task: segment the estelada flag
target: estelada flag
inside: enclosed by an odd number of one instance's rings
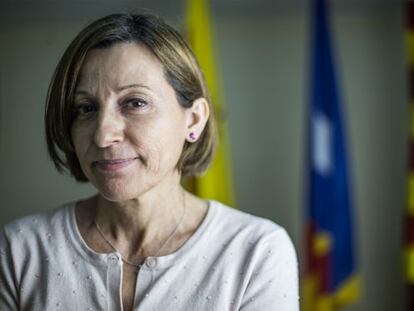
[[[345,136],[344,116],[341,109],[341,100],[338,88],[328,22],[327,3],[323,0],[313,0],[313,25],[311,59],[310,92],[307,139],[308,177],[307,183],[308,193],[307,204],[305,266],[303,283],[302,300],[304,311],[327,311],[336,310],[341,306],[355,301],[359,294],[356,262],[354,250],[354,227],[352,217],[352,200],[349,179],[349,165],[347,147]]]

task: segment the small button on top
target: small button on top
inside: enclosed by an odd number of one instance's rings
[[[119,260],[118,256],[114,255],[110,255],[109,258],[110,263],[115,264],[119,261]]]
[[[148,267],[151,268],[155,267],[156,263],[156,260],[154,258],[148,257],[150,258],[147,258],[145,262]]]

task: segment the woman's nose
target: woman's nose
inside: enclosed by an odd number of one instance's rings
[[[97,146],[101,148],[109,147],[122,141],[124,136],[124,124],[122,116],[117,113],[116,111],[112,111],[108,109],[104,109],[99,111],[99,115],[97,120],[96,127],[94,135],[94,141]]]

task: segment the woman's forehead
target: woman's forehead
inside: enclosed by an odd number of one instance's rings
[[[134,84],[139,84],[151,86],[153,84],[166,83],[162,64],[150,50],[144,44],[131,43],[118,43],[106,48],[94,49],[88,52],[82,67],[77,88],[96,86],[100,84],[111,86],[115,88],[120,88]]]

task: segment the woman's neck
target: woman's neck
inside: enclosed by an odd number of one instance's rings
[[[114,251],[113,246],[126,259],[137,264],[149,256],[165,255],[176,251],[194,233],[206,215],[208,207],[208,202],[200,199],[184,191],[184,190],[178,181],[177,183],[166,183],[164,189],[159,188],[135,199],[122,202],[111,202],[98,194],[91,198],[78,202],[75,211],[78,228],[87,245],[96,252],[105,253]],[[103,238],[94,221],[98,224],[105,238]],[[170,238],[164,248],[163,243]],[[112,246],[108,244],[105,239],[109,240]],[[162,246],[162,252],[158,252]]]
[[[117,250],[122,251],[126,255],[140,253],[145,257],[151,255],[155,256],[161,246],[176,230],[183,220],[186,207],[185,193],[181,186],[162,193],[150,194],[134,199],[122,202],[111,202],[99,195],[94,198],[95,212],[94,221],[98,224],[106,238],[113,242],[117,246]]]

